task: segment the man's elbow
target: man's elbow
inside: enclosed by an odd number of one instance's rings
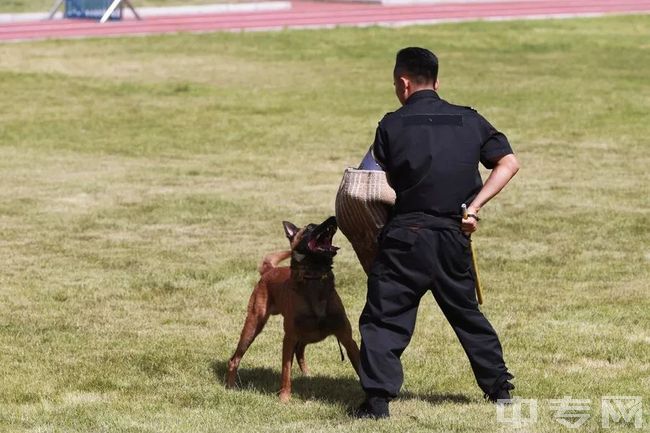
[[[518,172],[521,167],[519,160],[513,155],[512,161],[511,164],[512,164],[511,168],[513,176]]]
[[[521,166],[518,160],[514,154],[508,154],[503,157],[499,160],[498,165],[503,167],[509,171],[511,175],[511,177],[515,175],[519,170]]]

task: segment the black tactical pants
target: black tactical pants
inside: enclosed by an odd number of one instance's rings
[[[368,395],[392,398],[397,395],[403,382],[403,374],[400,357],[410,340],[414,329],[417,311],[421,297],[430,290],[456,334],[468,357],[479,387],[487,394],[491,394],[507,380],[513,377],[507,371],[503,358],[501,345],[495,331],[480,310],[476,298],[469,240],[460,230],[460,221],[416,213],[395,216],[387,225],[380,236],[380,250],[369,274],[367,301],[360,318],[360,330],[362,339],[360,371],[361,385]]]

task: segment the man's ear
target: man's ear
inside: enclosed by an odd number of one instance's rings
[[[440,82],[437,78],[434,84],[434,91],[438,91],[440,84]]]
[[[284,228],[285,233],[290,242],[294,240],[293,239],[299,230],[295,225],[287,221],[283,221],[282,223]]]
[[[402,75],[395,77],[395,87],[396,95],[401,104],[404,104],[406,100],[410,95],[410,89],[411,85],[410,80],[406,77]]]

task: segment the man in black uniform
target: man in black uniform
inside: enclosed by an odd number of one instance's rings
[[[371,150],[373,158],[386,172],[388,180],[396,193],[396,201],[391,218],[381,231],[379,251],[369,273],[367,301],[360,318],[360,331],[362,337],[360,379],[367,398],[356,412],[357,417],[388,417],[388,402],[398,394],[404,379],[400,357],[412,337],[420,298],[430,290],[456,334],[468,357],[479,386],[489,400],[510,399],[509,391],[515,387],[507,381],[513,378],[506,368],[497,334],[479,309],[475,293],[475,278],[472,266],[469,235],[476,230],[481,207],[499,192],[517,172],[519,165],[506,138],[473,109],[450,104],[438,97],[438,59],[428,49],[406,47],[397,54],[394,77],[396,95],[403,106],[380,121]],[[492,171],[484,186],[478,170],[479,162]],[[468,216],[463,219],[460,208],[467,203]]]

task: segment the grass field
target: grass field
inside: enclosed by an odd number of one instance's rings
[[[644,430],[650,425],[650,231],[649,188],[650,17],[464,24],[396,29],[375,28],[38,42],[0,45],[0,432],[548,432],[571,431],[555,421],[547,400],[567,396],[592,400],[591,418],[579,431],[600,431],[600,397],[607,395],[642,396],[645,407]],[[242,390],[226,391],[222,383],[226,362],[235,346],[262,254],[286,246],[280,221],[317,222],[332,214],[334,198],[343,169],[358,162],[371,141],[378,118],[398,105],[392,93],[391,67],[397,48],[422,44],[439,53],[443,98],[477,108],[510,138],[524,167],[509,187],[483,210],[484,222],[475,238],[486,292],[484,311],[502,337],[507,362],[516,377],[516,396],[539,399],[539,422],[522,430],[497,423],[494,407],[483,401],[462,350],[431,297],[423,299],[414,340],[403,356],[406,377],[404,396],[393,403],[391,421],[352,421],[345,412],[363,397],[349,363],[340,363],[335,340],[330,339],[306,349],[313,376],[302,378],[294,368],[294,396],[287,406],[277,402],[282,320],[273,317],[241,363]],[[364,277],[348,243],[338,234],[335,241],[342,248],[335,262],[339,292],[355,325],[365,298]],[[630,424],[607,431],[636,431]]]

